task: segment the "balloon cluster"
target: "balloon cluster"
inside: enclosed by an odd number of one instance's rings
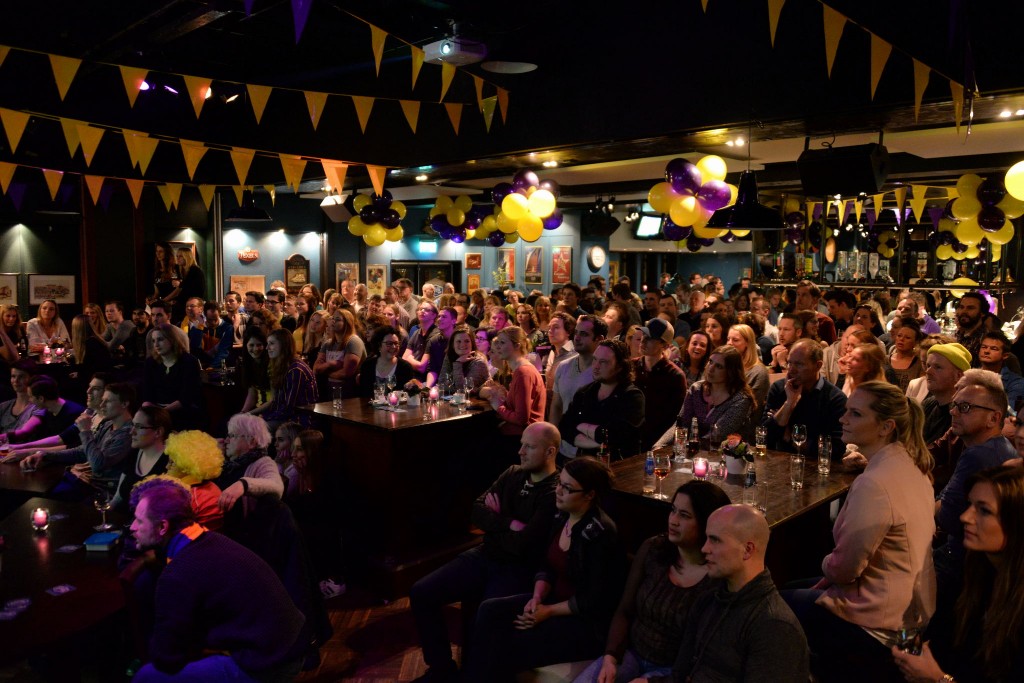
[[[716,210],[732,205],[736,199],[738,188],[724,182],[727,171],[726,163],[721,157],[710,155],[704,157],[694,164],[680,158],[672,159],[665,167],[665,181],[653,185],[648,195],[648,202],[655,211],[667,215],[663,225],[663,233],[666,239],[676,242],[678,247],[694,252],[705,246],[711,246],[716,237],[729,244],[750,231],[731,231],[705,228]]]
[[[487,208],[474,206],[471,199],[465,195],[461,195],[453,199],[448,196],[440,196],[429,214],[430,218],[429,225],[430,229],[443,239],[448,239],[456,243],[462,243],[468,239],[473,239],[482,222],[490,214]]]
[[[1024,200],[1024,160],[1013,165],[1007,172],[1004,178],[1004,184],[1008,194],[1019,200]]]
[[[883,257],[887,259],[892,258],[895,254],[895,250],[899,244],[899,238],[897,233],[892,230],[887,230],[877,233],[871,229],[868,236],[868,248],[875,251]]]
[[[957,180],[958,197],[948,203],[943,217],[939,222],[939,230],[929,238],[939,260],[978,258],[985,249],[987,244],[991,245],[993,261],[998,261],[1001,256],[1001,247],[1014,237],[1014,227],[1010,219],[1016,218],[1024,214],[1024,201],[1009,193],[1003,180],[996,178],[983,179],[975,174],[965,174]]]
[[[507,243],[514,243],[520,238],[527,242],[536,242],[545,230],[554,230],[562,224],[563,216],[556,203],[560,190],[558,183],[552,180],[540,180],[535,172],[528,170],[520,170],[515,174],[511,183],[503,182],[496,184],[491,192],[495,206],[491,215],[484,217],[476,230],[476,236],[482,239],[486,238],[492,246],[499,247]]]
[[[400,222],[406,215],[406,206],[400,201],[394,201],[392,195],[387,189],[381,195],[375,194],[369,195],[357,194],[353,199],[353,208],[360,214],[349,219],[348,228],[351,234],[362,237],[367,246],[376,247],[387,241],[396,242],[401,240],[405,234]]]

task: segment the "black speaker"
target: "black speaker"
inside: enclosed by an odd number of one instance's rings
[[[880,190],[888,175],[889,169],[889,160],[886,148],[880,144],[873,143],[864,145],[805,150],[798,159],[798,169],[805,194],[816,198],[838,194],[848,196],[860,193],[874,194]]]
[[[581,234],[585,237],[608,237],[617,230],[620,225],[620,221],[613,216],[600,210],[589,210],[583,212],[581,216]]]

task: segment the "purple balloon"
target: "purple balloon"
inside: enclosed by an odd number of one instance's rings
[[[563,215],[560,209],[556,208],[551,215],[543,219],[542,224],[544,229],[551,230],[558,228],[563,223]]]
[[[714,243],[714,238],[698,238],[703,246],[712,246]]]
[[[806,225],[806,219],[803,213],[795,211],[785,215],[785,223],[791,228],[797,230],[802,230]]]
[[[945,206],[942,213],[941,218],[953,218],[952,207],[955,198],[949,200]]]
[[[383,214],[381,208],[371,203],[362,207],[359,214],[362,221],[369,225],[373,225],[381,221]]]
[[[734,242],[737,238],[732,232],[728,232],[719,238],[723,243],[730,243]]]
[[[731,191],[728,185],[724,181],[716,180],[710,180],[701,186],[697,193],[697,196],[703,208],[710,211],[715,211],[726,206],[731,198]]]
[[[505,244],[506,239],[504,233],[500,231],[495,231],[490,234],[488,238],[490,245],[495,247],[499,247]]]
[[[447,228],[449,224],[446,217],[443,213],[430,218],[430,224],[432,229],[439,234],[443,230]]]
[[[938,232],[933,232],[929,235],[928,240],[930,245],[933,250],[942,244],[941,237]]]
[[[524,194],[530,186],[535,187],[539,185],[540,181],[536,173],[531,170],[524,169],[517,172],[513,177],[512,186],[517,193]]]
[[[677,158],[670,161],[666,166],[666,179],[672,186],[674,191],[681,195],[695,194],[701,189],[701,172],[695,165],[681,158]]]
[[[940,243],[946,245],[951,246],[958,241],[955,236],[952,232],[944,231],[940,233]]]
[[[957,240],[951,245],[953,250],[957,253],[964,253],[970,249],[968,245],[961,243]]]
[[[377,206],[384,209],[389,208],[393,199],[392,193],[385,189],[380,196],[375,193],[371,194],[372,203]]]
[[[663,234],[666,240],[677,241],[684,239],[682,228],[674,223],[670,219],[666,219],[663,228]]]
[[[501,206],[503,199],[514,191],[513,187],[510,183],[502,182],[497,184],[493,187],[491,192],[492,200],[495,205]]]
[[[686,239],[690,238],[693,233],[693,229],[692,226],[683,226],[679,229],[681,230],[681,235],[680,239]]]
[[[392,229],[398,227],[401,221],[401,217],[397,211],[391,208],[384,210],[383,215],[380,220],[386,227]]]
[[[997,177],[990,177],[982,182],[978,187],[976,191],[976,195],[983,207],[995,206],[1006,196],[1006,190],[1002,180]]]
[[[464,242],[467,236],[465,227],[457,227],[451,231],[450,237],[451,241],[455,243],[460,244]]]
[[[540,180],[539,188],[549,191],[557,199],[560,195],[560,185],[556,181],[549,179]]]
[[[987,232],[996,232],[1002,228],[1006,219],[1004,212],[996,206],[989,205],[982,208],[978,215],[978,222],[981,228]]]
[[[693,235],[691,235],[687,240],[686,245],[688,250],[692,252],[696,252],[700,250],[702,243],[701,239]]]

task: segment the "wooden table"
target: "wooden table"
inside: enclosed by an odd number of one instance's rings
[[[62,477],[66,467],[53,465],[44,466],[33,472],[24,472],[20,467],[20,463],[0,463],[0,517],[4,517],[12,512],[29,498],[35,496],[46,496],[56,485]]]
[[[766,559],[776,583],[781,584],[790,580],[820,575],[821,559],[832,549],[830,503],[844,496],[856,475],[834,463],[829,477],[820,476],[816,469],[816,460],[808,459],[805,464],[803,489],[795,489],[790,486],[790,453],[769,451],[766,457],[756,459],[758,482],[768,482],[769,496],[766,517],[772,532]],[[629,550],[634,551],[644,539],[665,531],[670,502],[643,495],[644,455],[638,455],[612,464],[615,477],[613,498],[608,507]],[[742,503],[743,486],[742,477],[731,474],[726,480],[707,479],[722,488],[734,503]],[[680,485],[692,479],[692,475],[679,472],[679,464],[673,461],[673,470],[662,483],[664,492],[670,497]],[[708,457],[708,453],[702,452],[701,457]]]
[[[469,532],[472,501],[511,463],[500,462],[491,446],[497,431],[497,416],[485,401],[472,401],[464,414],[445,402],[432,409],[432,420],[424,421],[425,405],[411,408],[402,403],[395,412],[373,408],[365,398],[344,399],[340,413],[334,410],[330,401],[303,408],[317,415],[331,456],[330,475],[343,487],[339,508],[346,559],[366,572],[366,580],[384,597],[403,595],[414,581],[479,540]]]
[[[48,650],[64,652],[64,640],[82,633],[121,610],[125,604],[116,566],[117,552],[86,552],[82,547],[69,554],[56,551],[64,545],[80,544],[94,532],[93,526],[100,523],[100,513],[86,505],[32,497],[0,522],[0,532],[5,536],[5,549],[0,557],[0,606],[13,599],[29,598],[32,602],[29,608],[10,621],[0,621],[0,662],[17,661]],[[51,522],[46,532],[37,532],[30,526],[30,512],[37,507],[48,508],[51,514],[65,514],[65,518]],[[53,597],[46,590],[65,583],[75,586],[75,591]],[[116,522],[113,513],[108,512],[108,518]]]

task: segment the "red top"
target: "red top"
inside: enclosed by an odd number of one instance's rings
[[[544,420],[546,404],[546,392],[544,378],[534,366],[527,362],[520,365],[513,373],[507,396],[503,404],[498,406],[496,412],[503,421],[499,428],[503,435],[521,435],[527,425]]]

